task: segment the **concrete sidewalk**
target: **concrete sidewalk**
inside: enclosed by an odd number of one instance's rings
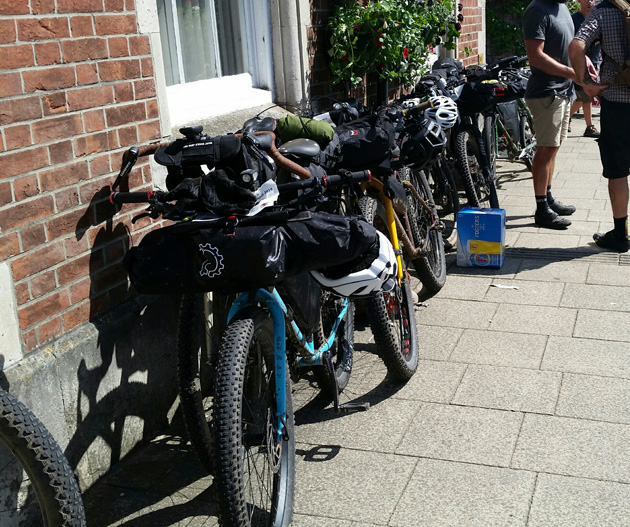
[[[595,140],[581,137],[584,123],[574,117],[570,136],[559,152],[553,192],[561,201],[578,206],[568,231],[541,230],[533,224],[534,201],[531,177],[523,165],[500,164],[500,202],[507,212],[507,257],[501,270],[458,269],[451,253],[446,287],[416,310],[422,359],[416,375],[404,386],[391,384],[366,327],[356,334],[356,363],[344,400],[370,401],[369,412],[337,416],[306,379],[295,386],[298,455],[293,527],[423,526],[604,527],[630,526],[630,255],[601,252],[592,241],[592,233],[612,229],[612,218]],[[177,426],[171,435],[161,437],[129,457],[85,494],[89,526],[216,526],[211,477],[205,476]]]

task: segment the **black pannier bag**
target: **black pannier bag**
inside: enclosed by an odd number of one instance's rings
[[[175,224],[148,233],[137,246],[127,252],[123,261],[133,286],[141,293],[191,293],[213,291],[228,293],[245,291],[275,285],[285,278],[316,269],[334,268],[350,263],[356,264],[373,252],[378,240],[375,228],[363,220],[320,212],[277,211],[244,218],[197,220]]]
[[[339,140],[341,154],[342,158],[340,166],[348,170],[363,169],[369,168],[373,165],[378,165],[388,158],[391,149],[395,143],[395,131],[393,123],[383,115],[373,114],[335,127],[335,133]]]
[[[508,83],[496,81],[469,80],[463,87],[457,102],[459,112],[464,115],[470,115],[488,110],[498,103],[513,101],[524,96],[526,86],[524,82],[517,81]]]
[[[497,105],[497,109],[501,116],[502,122],[512,138],[519,144],[520,131],[520,127],[518,109],[518,105],[516,101],[509,101],[511,102],[501,103]]]

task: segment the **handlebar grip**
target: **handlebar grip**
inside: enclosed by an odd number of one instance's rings
[[[138,155],[139,157],[151,155],[155,153],[158,148],[163,147],[168,147],[172,142],[163,142],[161,143],[156,143],[142,146],[138,148]]]
[[[154,190],[149,192],[112,192],[110,195],[110,203],[114,204],[135,203],[149,203],[152,196],[154,195]]]

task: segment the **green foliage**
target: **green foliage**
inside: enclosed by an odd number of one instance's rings
[[[522,28],[521,23],[523,14],[525,9],[531,0],[509,0],[505,2],[494,1],[488,3],[486,11],[487,37],[495,54],[500,56],[511,55],[524,55],[526,52],[522,34]]]
[[[454,14],[454,0],[429,0],[425,2],[416,0],[386,0],[374,1],[340,0],[329,20],[330,42],[329,54],[331,70],[336,84],[345,83],[355,86],[360,83],[364,74],[377,72],[382,79],[398,80],[405,85],[412,85],[417,77],[426,71],[426,62],[431,46],[442,43],[449,49],[455,49],[455,38],[459,36],[461,27]]]

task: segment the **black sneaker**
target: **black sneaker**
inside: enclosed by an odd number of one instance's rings
[[[594,125],[592,125],[587,127],[583,135],[585,137],[595,138],[599,138],[600,137],[600,133]]]
[[[566,205],[556,199],[555,198],[552,202],[548,203],[552,211],[561,216],[567,216],[572,214],[576,211],[576,207],[572,205]]]
[[[614,234],[614,231],[610,231],[604,234],[597,233],[592,236],[597,246],[606,249],[618,252],[627,252],[630,248],[630,243],[625,235],[620,237]]]
[[[548,210],[544,212],[535,212],[535,224],[541,227],[552,229],[561,230],[566,228],[571,225],[571,221],[558,215],[557,213],[550,209],[546,209]]]
[[[567,132],[570,133],[571,133],[572,129],[571,131],[571,120],[569,120],[569,122]]]

